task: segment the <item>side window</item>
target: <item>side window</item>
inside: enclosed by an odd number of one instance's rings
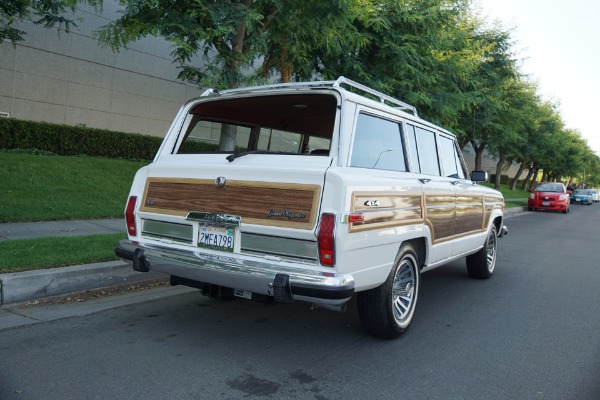
[[[420,171],[422,174],[439,176],[440,172],[438,156],[436,144],[435,133],[431,131],[418,127],[415,127],[415,135],[419,159]]]
[[[355,167],[388,170],[399,171],[406,171],[406,165],[403,146],[401,136],[401,124],[369,115],[363,114],[359,114],[355,134],[350,166]]]
[[[465,179],[465,174],[459,157],[458,152],[453,139],[439,135],[439,143],[442,159],[442,163],[444,174],[444,176],[452,178]]]

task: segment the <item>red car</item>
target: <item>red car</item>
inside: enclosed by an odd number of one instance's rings
[[[530,190],[530,195],[528,201],[528,209],[531,211],[540,210],[557,211],[561,211],[566,214],[570,211],[569,207],[570,203],[569,195],[564,185],[559,182],[541,182],[532,190]]]

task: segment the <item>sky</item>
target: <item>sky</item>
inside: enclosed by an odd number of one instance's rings
[[[518,58],[524,59],[521,71],[529,75],[530,79],[538,83],[538,92],[543,98],[560,104],[559,112],[567,128],[578,130],[583,138],[587,140],[589,147],[600,156],[600,82],[600,0],[474,0],[479,3],[480,15],[492,23],[496,21],[512,31]]]

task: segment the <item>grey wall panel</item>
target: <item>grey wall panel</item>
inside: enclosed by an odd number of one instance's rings
[[[12,97],[13,91],[14,77],[15,73],[13,70],[0,68],[0,96],[6,96],[7,98]]]
[[[147,75],[143,75],[128,71],[116,69],[118,70],[114,70],[114,86],[115,90],[126,93],[144,96],[148,97],[152,96],[152,88],[154,81],[158,78]]]
[[[117,54],[113,52],[110,48],[100,46],[97,40],[93,38],[80,35],[72,35],[72,46],[70,56],[78,59],[96,63],[100,65],[114,67]]]
[[[16,49],[10,43],[6,42],[0,42],[0,69],[8,69],[13,70],[15,61]]]
[[[11,117],[36,121],[40,121],[59,124],[63,124],[65,115],[65,106],[37,101],[34,101],[12,98]],[[18,116],[26,116],[26,118],[22,118]]]
[[[115,86],[116,73],[117,71],[112,67],[91,62],[79,59],[71,58],[69,65],[69,72],[68,79],[72,82],[111,90]]]
[[[15,71],[52,78],[66,81],[68,77],[69,58],[53,52],[24,46],[18,46],[15,58],[15,63],[14,67]]]
[[[173,102],[160,99],[156,98],[152,98],[150,102],[150,114],[152,119],[156,120],[167,121],[171,122],[180,108],[182,104],[178,102]]]
[[[82,108],[90,110],[109,112],[111,108],[112,91],[90,85],[86,85],[73,82],[69,82],[66,105],[68,106]]]
[[[150,99],[149,97],[126,93],[124,92],[114,91],[112,95],[111,110],[110,108],[111,113],[120,115],[136,117],[137,116],[146,118],[150,118]]]
[[[186,93],[185,86],[181,84],[172,84],[174,83],[169,81],[157,79],[153,81],[152,92],[152,97],[181,104],[186,101]]]
[[[14,86],[13,90],[14,96],[21,99],[61,105],[65,105],[67,97],[67,87],[68,83],[66,80],[31,74],[20,72],[14,72]]]

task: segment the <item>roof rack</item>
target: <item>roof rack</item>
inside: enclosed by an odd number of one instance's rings
[[[267,89],[286,88],[296,88],[319,87],[328,86],[342,88],[342,85],[346,85],[371,95],[379,99],[380,102],[384,104],[389,103],[401,110],[412,112],[417,117],[417,111],[415,107],[371,88],[341,76],[334,81],[294,82],[237,88],[233,89],[221,90],[208,89],[201,94],[201,97],[204,96],[233,93],[260,91]]]

